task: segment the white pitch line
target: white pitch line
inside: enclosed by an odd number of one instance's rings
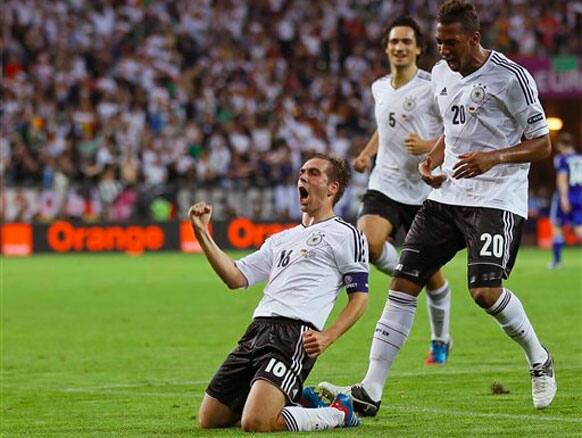
[[[578,418],[569,418],[550,416],[540,414],[539,416],[533,415],[510,414],[504,413],[484,413],[456,410],[434,408],[416,407],[389,404],[388,409],[406,412],[419,412],[433,414],[453,415],[469,417],[492,418],[505,418],[517,420],[538,421],[550,421],[566,423],[582,423],[582,419]]]

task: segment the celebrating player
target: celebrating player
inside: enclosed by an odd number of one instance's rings
[[[375,336],[385,341],[385,367],[389,369],[410,332],[416,310],[417,296],[430,277],[462,248],[468,248],[468,286],[474,301],[495,319],[510,338],[522,347],[530,366],[533,403],[536,408],[545,408],[552,402],[557,389],[551,355],[539,341],[519,299],[508,289],[502,287],[502,280],[508,278],[516,258],[522,226],[527,215],[527,195],[529,162],[547,157],[551,151],[548,127],[533,78],[526,70],[496,51],[483,49],[480,42],[479,21],[474,5],[464,0],[448,0],[440,7],[436,33],[437,45],[443,59],[432,70],[432,87],[444,125],[444,133],[419,168],[422,178],[434,189],[417,214],[406,237],[390,288],[388,303]],[[351,387],[354,408],[364,415],[376,415],[380,405],[380,388],[384,386],[386,373],[383,369],[374,385],[367,381]],[[442,164],[442,174],[432,174],[433,170]]]
[[[391,276],[398,261],[398,255],[394,246],[387,239],[393,237],[401,226],[407,232],[417,211],[432,189],[423,182],[418,172],[418,165],[424,158],[442,132],[442,122],[432,94],[429,73],[418,68],[416,62],[423,49],[423,36],[419,26],[412,17],[404,16],[394,20],[386,29],[383,46],[389,59],[391,74],[380,78],[372,84],[372,92],[375,102],[376,131],[366,146],[354,161],[353,166],[357,172],[368,170],[372,156],[377,155],[375,166],[371,173],[367,191],[364,195],[357,226],[366,234],[370,250],[370,261],[383,271]],[[439,269],[427,282],[427,304],[432,333],[430,351],[425,363],[442,365],[446,363],[450,349],[449,325],[450,315],[450,292],[448,283]],[[380,369],[384,369],[383,340],[374,337],[370,353],[370,368],[364,382]]]
[[[207,389],[199,413],[199,423],[204,428],[230,427],[239,422],[245,431],[305,431],[359,425],[359,418],[354,414],[350,397],[340,394],[330,406],[310,409],[295,405],[301,398],[303,384],[318,357],[362,316],[367,304],[368,278],[368,251],[366,237],[351,225],[334,215],[333,206],[341,197],[350,177],[348,164],[328,155],[316,154],[301,167],[298,183],[299,202],[303,215],[302,224],[269,237],[259,250],[235,262],[218,247],[206,230],[212,211],[211,205],[200,202],[191,207],[189,214],[195,234],[215,272],[231,289],[245,288],[267,279],[264,295],[253,315],[253,321],[235,348],[216,372]],[[343,285],[348,293],[348,303],[333,324],[324,330],[324,325]]]
[[[564,243],[563,228],[566,224],[570,224],[578,238],[582,240],[582,154],[576,152],[572,136],[567,133],[562,133],[557,141],[556,146],[558,153],[555,158],[556,180],[556,192],[553,196],[550,217],[553,227],[553,259],[549,267],[554,269],[561,267],[561,254]]]

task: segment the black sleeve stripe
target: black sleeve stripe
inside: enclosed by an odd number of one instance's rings
[[[365,260],[365,255],[366,250],[365,245],[364,236],[363,232],[359,231],[358,231],[360,239],[360,244],[361,248],[359,261],[362,262],[366,261]]]
[[[510,61],[505,61],[504,64],[516,70],[520,76],[524,81],[526,89],[528,93],[532,103],[534,103],[536,99],[535,100],[535,95],[528,78],[523,67],[522,67],[517,64],[509,62]]]
[[[529,84],[529,81],[522,68],[516,64],[512,64],[507,61],[503,60],[494,54],[492,57],[492,62],[497,65],[510,71],[517,77],[519,84],[526,98],[526,102],[529,104],[533,104],[535,101],[534,93]]]
[[[355,248],[354,259],[355,262],[358,262],[360,251],[359,240],[357,234],[357,230],[350,224],[338,218],[336,218],[336,222],[337,222],[349,228],[352,233]]]

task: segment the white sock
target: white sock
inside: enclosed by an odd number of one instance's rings
[[[417,298],[402,292],[390,290],[388,299],[384,308],[382,315],[377,323],[370,351],[368,371],[362,383],[365,389],[373,400],[377,401],[381,399],[385,382],[390,368],[397,354],[409,335],[413,323],[416,310]]]
[[[518,297],[512,294],[510,290],[504,288],[498,300],[486,311],[496,319],[506,334],[520,345],[524,351],[530,366],[534,364],[545,362],[548,357],[547,353],[541,344],[532,326]]]
[[[289,431],[307,431],[322,430],[344,426],[345,413],[333,407],[317,408],[291,407],[284,407],[281,413]]]
[[[395,268],[398,263],[398,254],[395,247],[390,242],[385,242],[383,246],[382,252],[374,264],[379,270],[391,276]]]
[[[450,289],[447,281],[443,286],[435,290],[426,289],[426,298],[429,317],[431,328],[431,339],[444,342],[449,342],[449,336],[450,306],[451,300]]]

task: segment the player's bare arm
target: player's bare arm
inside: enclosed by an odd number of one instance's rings
[[[434,188],[439,188],[446,179],[445,174],[439,174],[433,175],[432,171],[443,163],[444,159],[444,153],[445,143],[444,136],[441,136],[435,143],[426,159],[419,164],[419,172],[423,181],[427,184]]]
[[[371,158],[377,153],[379,144],[379,138],[377,129],[372,136],[367,144],[357,157],[353,161],[352,165],[355,171],[362,173],[368,170],[370,165]]]
[[[430,152],[438,138],[435,138],[427,140],[423,139],[415,133],[410,133],[405,137],[404,142],[404,146],[407,152],[412,155],[422,155]]]
[[[572,208],[570,203],[569,196],[569,191],[568,174],[565,172],[559,172],[556,178],[556,183],[559,195],[561,207],[564,213],[570,213]]]
[[[454,170],[453,177],[457,179],[464,178],[471,178],[482,174],[486,172],[494,166],[501,164],[532,162],[546,158],[551,154],[551,144],[549,134],[530,140],[526,140],[515,146],[497,150],[484,152],[482,151],[459,155],[459,160],[453,167]]]
[[[322,354],[325,350],[348,330],[365,312],[368,300],[368,292],[353,292],[348,295],[348,302],[338,317],[329,328],[321,332],[310,330],[306,331],[303,335],[303,346],[309,357],[316,357]]]
[[[248,286],[246,279],[239,269],[235,265],[233,260],[223,251],[219,247],[207,231],[207,227],[210,221],[212,213],[212,206],[204,202],[198,202],[189,209],[188,215],[191,222],[194,233],[209,262],[216,273],[230,289],[235,289]]]

